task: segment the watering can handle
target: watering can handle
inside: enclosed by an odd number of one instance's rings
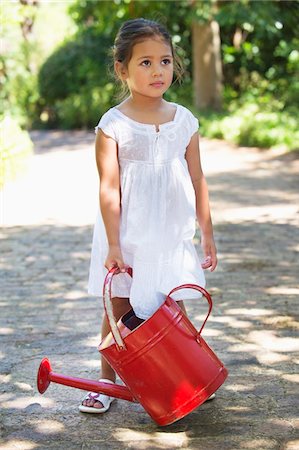
[[[112,267],[108,272],[105,278],[103,288],[103,297],[104,307],[110,328],[115,341],[116,346],[118,351],[126,350],[126,346],[119,331],[116,320],[113,313],[111,299],[111,289],[112,279],[114,275],[121,273],[119,267]],[[132,277],[132,268],[129,267],[125,269],[128,274]]]
[[[171,291],[168,295],[170,298],[172,294],[177,291],[183,289],[192,289],[196,290],[202,294],[207,300],[209,304],[209,308],[208,313],[198,333],[197,334],[197,339],[198,339],[207,321],[212,310],[213,303],[210,295],[205,289],[198,285],[192,284],[185,284],[172,289]]]
[[[112,280],[113,276],[120,273],[119,268],[113,266],[108,272],[105,279],[103,289],[103,296],[104,306],[109,325],[113,336],[115,341],[116,347],[118,351],[126,350],[126,346],[123,340],[119,330],[113,313],[111,299],[111,288]],[[208,313],[197,335],[197,339],[198,339],[208,319],[212,309],[212,299],[209,293],[205,289],[198,285],[192,284],[185,284],[177,287],[171,290],[167,297],[171,297],[172,294],[177,291],[183,289],[192,289],[196,290],[202,294],[207,300],[209,304],[209,308]],[[132,268],[128,267],[125,271],[132,277]]]

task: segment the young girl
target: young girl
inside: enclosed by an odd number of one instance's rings
[[[203,269],[208,268],[213,271],[217,264],[216,251],[210,214],[207,185],[201,168],[199,148],[198,121],[189,110],[180,105],[165,101],[163,96],[173,82],[174,74],[181,76],[181,65],[173,47],[171,38],[164,26],[146,19],[134,19],[124,23],[116,38],[114,48],[114,66],[117,77],[128,90],[128,96],[123,102],[107,111],[102,117],[96,128],[96,158],[100,179],[100,211],[94,229],[89,284],[89,293],[100,297],[107,269],[117,266],[122,273],[128,265],[133,268],[133,279],[126,273],[115,275],[112,285],[112,299],[114,315],[117,320],[132,307],[139,319],[147,319],[160,306],[171,289],[181,284],[190,283],[205,285]],[[83,412],[101,413],[107,411],[113,398],[102,394],[88,393],[79,408]],[[195,234],[196,217],[201,230],[201,243],[205,261],[201,265],[192,240]],[[115,383],[115,372],[102,357],[101,381]],[[182,300],[192,298],[192,291],[185,290],[173,297],[185,311]],[[110,332],[105,315],[102,326],[102,339]]]

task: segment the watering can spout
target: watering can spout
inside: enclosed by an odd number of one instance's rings
[[[71,377],[60,374],[54,373],[52,370],[50,362],[47,358],[44,358],[41,363],[38,372],[37,379],[37,383],[38,391],[42,394],[46,391],[51,381],[60,384],[65,385],[84,390],[101,393],[117,398],[129,401],[134,402],[136,401],[132,394],[128,388],[124,386],[113,384],[92,380],[82,379],[84,378]]]

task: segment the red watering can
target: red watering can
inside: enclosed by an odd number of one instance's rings
[[[115,268],[108,272],[104,284],[103,294],[104,304],[111,331],[103,340],[99,346],[99,350],[127,386],[124,386],[66,376],[52,372],[50,364],[46,358],[42,361],[39,369],[37,382],[39,392],[44,394],[51,381],[85,390],[103,393],[121,399],[139,402],[158,425],[168,425],[184,417],[208,399],[224,382],[228,374],[227,370],[202,337],[201,333],[212,309],[212,300],[210,294],[200,286],[192,284],[186,284],[175,288],[170,292],[165,301],[153,315],[133,329],[130,324],[138,321],[132,309],[116,323],[112,312],[111,295],[111,285],[114,274],[119,273],[119,269]],[[198,332],[176,302],[170,297],[174,292],[187,288],[194,289],[201,293],[207,300],[209,304],[208,314]],[[132,269],[128,269],[128,273],[132,276]]]

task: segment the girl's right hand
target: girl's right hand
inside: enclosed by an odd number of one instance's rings
[[[114,267],[118,267],[119,269],[122,273],[126,272],[126,269],[127,265],[125,265],[123,259],[120,247],[116,245],[110,245],[109,248],[108,254],[105,263],[105,267],[109,270]]]

